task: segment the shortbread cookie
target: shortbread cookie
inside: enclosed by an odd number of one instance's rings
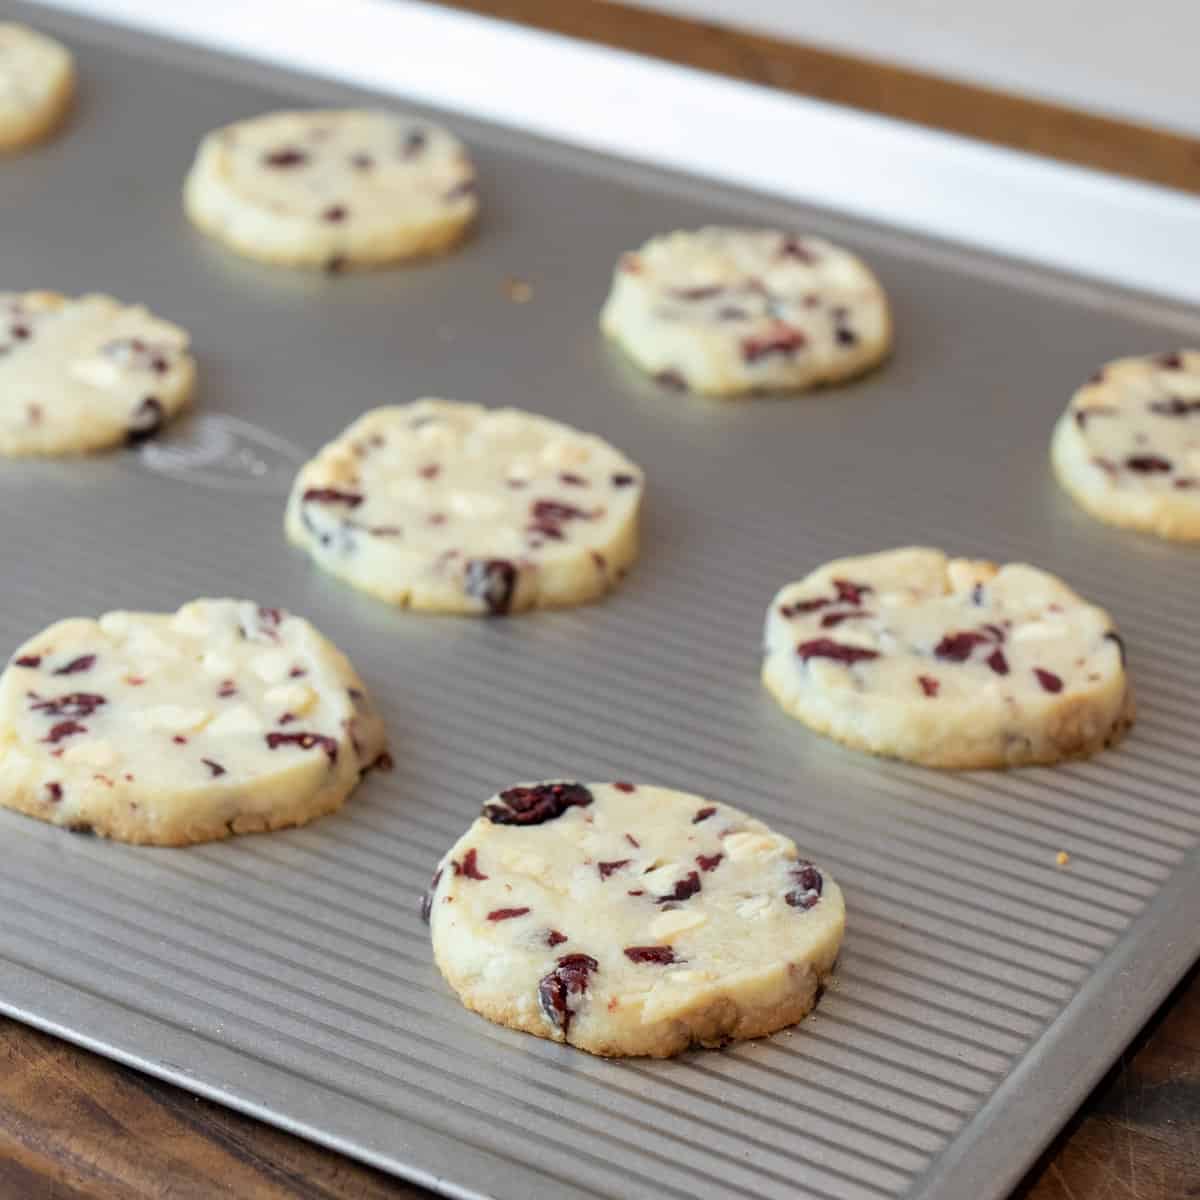
[[[0,23],[0,151],[16,149],[42,140],[55,130],[70,106],[74,91],[74,68],[72,56],[60,43],[25,26],[13,23]]]
[[[144,307],[125,305],[105,295],[86,295],[76,300],[41,291],[24,293],[0,293],[0,455],[66,455],[92,451],[148,437],[190,402],[195,382],[195,361],[188,352],[189,337],[181,328],[152,316]]]
[[[483,814],[443,859],[422,904],[439,969],[467,1007],[500,1024],[606,1056],[672,1056],[695,1044],[713,1046],[769,1034],[807,1015],[838,954],[846,919],[841,891],[831,878],[799,855],[793,842],[735,808],[693,795],[627,783],[587,784],[559,782],[510,787],[483,806]]]
[[[286,515],[286,534],[324,569],[363,590],[395,604],[434,611],[499,615],[531,608],[577,605],[598,597],[620,579],[636,557],[638,514],[642,492],[642,473],[626,457],[600,439],[538,415],[425,398],[411,405],[387,407],[368,412],[301,469],[293,488]]]
[[[199,228],[243,255],[270,263],[337,270],[378,264],[443,252],[460,240],[478,210],[475,171],[462,144],[447,131],[419,118],[366,110],[318,110],[272,113],[225,127],[204,138],[184,187],[185,212]]]
[[[1109,524],[1153,533],[1163,538],[1182,541],[1200,541],[1200,349],[1147,357],[1126,358],[1109,363],[1077,391],[1056,428],[1052,442],[1052,461],[1059,483],[1087,512]]]
[[[873,367],[888,353],[892,337],[887,300],[877,279],[857,257],[827,241],[777,232],[711,228],[660,236],[621,258],[601,320],[603,331],[664,386],[729,396],[741,393],[803,389],[848,378]]]
[[[1134,706],[1122,642],[1107,612],[1087,604],[1057,578],[1032,566],[953,559],[933,549],[909,548],[832,562],[779,592],[768,613],[763,681],[785,710],[806,725],[854,748],[942,768],[982,768],[1053,762],[1089,755],[1112,743],[1133,721]]]
[[[197,600],[172,615],[124,612],[58,622],[19,648],[0,680],[0,804],[52,823],[133,843],[179,845],[301,824],[339,808],[364,771],[384,757],[386,736],[358,677],[345,657],[307,622],[280,610],[236,600]]]

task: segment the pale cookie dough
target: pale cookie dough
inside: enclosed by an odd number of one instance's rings
[[[462,238],[478,208],[475,170],[462,144],[452,134],[420,118],[367,110],[316,110],[271,113],[221,128],[203,139],[184,187],[185,212],[197,227],[241,254],[264,262],[294,266],[321,266],[332,272],[445,252]]]
[[[69,108],[73,97],[75,75],[72,55],[60,43],[25,26],[13,23],[0,23],[0,152],[17,149],[42,140],[55,130]]]
[[[304,823],[340,807],[365,770],[386,760],[384,731],[357,675],[345,657],[307,622],[278,609],[227,599],[194,601],[173,614],[113,612],[96,619],[70,619],[55,624],[20,647],[0,679],[0,804],[54,824],[134,843],[181,845]]]
[[[908,548],[832,562],[779,592],[768,611],[763,681],[786,711],[812,728],[857,749],[941,768],[987,768],[1051,762],[1090,755],[1114,742],[1133,721],[1134,705],[1122,641],[1107,613],[1086,603],[1054,576],[1031,566],[953,559],[934,549]]]
[[[0,294],[0,454],[11,456],[68,455],[92,451],[150,436],[190,402],[195,382],[195,361],[189,353],[187,332],[150,314],[144,307],[125,305],[105,295],[91,294],[73,300],[48,291]]]
[[[602,1055],[669,1057],[695,1044],[710,1046],[766,1035],[798,1021],[811,1010],[838,954],[846,921],[842,893],[832,878],[798,855],[793,842],[735,808],[693,795],[634,784],[543,783],[512,787],[484,805],[483,814],[443,858],[421,909],[430,924],[435,960],[464,1005],[494,1022]]]
[[[1200,350],[1187,350],[1153,357],[1131,357],[1109,363],[1076,392],[1054,431],[1051,452],[1053,467],[1061,486],[1090,514],[1110,524],[1151,533],[1170,540],[1200,541]]]
[[[435,398],[385,408],[368,412],[301,469],[293,488],[286,514],[286,536],[325,569],[362,590],[395,604],[434,611],[497,615],[533,608],[577,605],[599,597],[623,576],[636,558],[643,479],[639,469],[605,441],[549,419],[514,409],[493,409]]]
[[[885,357],[891,345],[891,323],[886,296],[872,272],[854,255],[826,241],[777,232],[709,227],[695,232],[677,232],[654,238],[637,251],[621,256],[601,319],[602,330],[665,387],[722,395],[800,389],[841,381],[873,367]]]

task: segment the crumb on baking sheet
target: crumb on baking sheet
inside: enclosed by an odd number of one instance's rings
[[[531,283],[512,276],[506,278],[504,286],[507,296],[512,302],[520,304],[528,303],[533,297],[533,288]]]
[[[1056,856],[1056,864],[1061,867],[1068,865],[1070,861],[1070,854],[1064,850],[1060,850]]]

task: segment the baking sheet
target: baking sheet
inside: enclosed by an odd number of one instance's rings
[[[273,270],[236,259],[187,228],[177,194],[197,139],[211,127],[272,107],[362,98],[345,89],[9,4],[5,10],[69,38],[84,78],[77,116],[65,136],[0,168],[5,288],[101,289],[146,304],[192,330],[203,376],[195,415],[154,446],[75,463],[0,463],[0,523],[6,564],[0,645],[15,645],[53,618],[123,607],[169,609],[196,595],[242,594],[306,614],[358,664],[391,725],[397,771],[368,778],[345,811],[303,830],[180,851],[137,850],[70,835],[0,812],[0,1009],[451,1195],[511,1197],[1001,1197],[1198,952],[1200,795],[1190,715],[1200,703],[1196,553],[1096,525],[1059,492],[1045,465],[1048,431],[1073,387],[1103,359],[1197,340],[1200,313],[449,117],[474,148],[484,184],[480,234],[460,254],[426,266],[338,278]],[[836,982],[804,1025],[765,1041],[663,1063],[607,1062],[488,1025],[460,1008],[434,970],[415,904],[435,861],[498,785],[549,776],[636,779],[713,794],[768,819],[839,878],[851,924]],[[1005,774],[945,775],[857,756],[809,734],[778,710],[756,681],[761,617],[776,587],[829,558],[913,541],[1049,566],[1114,613],[1129,644],[1141,719],[1125,745],[1088,763]],[[605,436],[641,463],[649,477],[643,559],[620,591],[599,607],[493,623],[398,613],[321,575],[281,540],[282,503],[294,464],[367,408],[429,393],[535,409]],[[662,393],[603,346],[594,324],[615,255],[661,230],[713,221],[781,223],[840,239],[870,258],[895,301],[898,347],[888,368],[849,387],[800,399],[727,404]],[[508,276],[533,284],[531,304],[507,299]]]

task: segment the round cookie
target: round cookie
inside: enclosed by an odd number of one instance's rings
[[[72,56],[66,48],[56,41],[23,25],[12,23],[0,23],[0,151],[14,150],[42,140],[56,129],[69,108],[73,97],[75,74]]]
[[[0,293],[0,454],[11,456],[64,455],[93,451],[150,436],[191,401],[196,371],[186,331],[153,316],[143,307],[123,304],[106,295],[90,294],[73,300],[47,291]]]
[[[443,253],[460,240],[478,211],[475,171],[462,144],[448,132],[419,118],[369,110],[280,111],[229,125],[208,135],[202,142],[183,189],[187,216],[203,231],[245,256],[273,264],[322,267],[333,271]]]
[[[1148,532],[1173,541],[1200,541],[1200,351],[1192,350],[1156,356],[1124,358],[1107,364],[1077,391],[1055,429],[1050,452],[1059,484],[1090,514],[1112,525]]]
[[[534,608],[577,605],[599,597],[624,575],[636,557],[642,477],[638,468],[608,443],[542,416],[433,398],[377,409],[364,415],[299,471],[288,505],[285,524],[288,540],[305,549],[319,566],[357,587],[394,604],[443,612],[498,615]]]
[[[497,1023],[602,1055],[670,1057],[695,1044],[713,1046],[769,1034],[808,1014],[836,959],[844,931],[845,905],[836,882],[798,855],[795,844],[739,810],[695,795],[625,783],[585,784],[560,782],[513,786],[484,805],[483,814],[442,860],[423,905],[438,967],[466,1007]]]
[[[0,679],[0,804],[54,824],[134,843],[182,845],[301,824],[339,808],[364,771],[385,758],[385,733],[353,668],[341,653],[304,620],[277,609],[226,599],[193,601],[174,614],[111,612],[97,619],[71,619],[53,625],[20,647]]]
[[[806,725],[854,748],[940,768],[988,768],[1052,762],[1091,754],[1109,745],[1133,723],[1134,705],[1122,641],[1107,613],[1086,603],[1054,576],[1031,566],[953,559],[934,549],[908,548],[832,562],[779,592],[768,611],[763,681],[784,709]]]
[[[664,386],[724,396],[770,391],[799,390],[850,378],[878,364],[886,355],[891,345],[891,321],[886,296],[874,275],[856,256],[826,241],[774,231],[711,227],[657,237],[620,259],[601,319],[602,330]]]

